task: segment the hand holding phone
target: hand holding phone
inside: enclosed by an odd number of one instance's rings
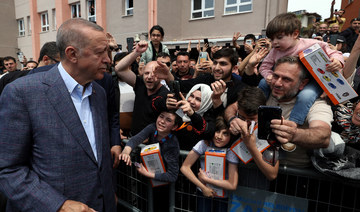
[[[268,106],[261,105],[258,109],[258,138],[260,139],[277,141],[275,135],[272,131],[271,126],[270,128],[271,120],[276,119],[281,119],[282,117],[282,109],[278,106]]]
[[[125,40],[127,40],[127,48],[128,52],[132,52],[133,49],[134,39],[133,37],[129,37]]]

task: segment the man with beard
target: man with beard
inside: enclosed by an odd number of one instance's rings
[[[238,55],[233,49],[229,48],[224,48],[217,51],[213,56],[212,73],[205,73],[195,78],[186,80],[179,80],[181,92],[185,95],[194,85],[201,83],[206,84],[210,86],[214,92],[213,95],[218,95],[221,101],[213,102],[213,108],[216,108],[219,113],[224,110],[226,106],[236,102],[237,98],[237,93],[246,85],[240,80],[233,77],[232,74],[233,70],[237,70]],[[160,72],[160,69],[155,71],[159,78],[160,77],[165,79],[169,82],[174,80],[173,75],[168,72]]]
[[[135,50],[134,50],[120,61],[115,67],[115,71],[120,79],[128,84],[133,87],[135,93],[135,97],[133,113],[132,118],[131,135],[135,135],[139,132],[149,124],[154,122],[161,111],[158,110],[159,107],[165,108],[167,103],[165,103],[167,95],[170,92],[159,82],[162,81],[154,75],[154,71],[156,67],[158,67],[161,62],[153,61],[147,63],[145,67],[143,76],[137,76],[128,68],[136,59],[140,55],[145,52],[148,47],[148,43],[145,41],[140,41],[136,46]]]
[[[287,56],[279,59],[276,63],[273,77],[270,84],[271,90],[271,95],[267,101],[267,106],[280,106],[282,109],[283,120],[271,120],[271,127],[276,136],[277,140],[281,143],[280,158],[280,164],[299,167],[307,167],[311,164],[308,154],[312,149],[319,148],[325,148],[329,145],[329,141],[331,133],[331,123],[333,119],[331,108],[324,100],[316,100],[312,106],[307,116],[305,123],[299,128],[295,122],[287,120],[295,103],[298,92],[303,89],[308,82],[308,73],[301,63],[298,57],[291,56]],[[233,134],[246,133],[248,128],[244,127],[246,123],[236,116],[237,104],[232,104],[226,110],[226,117],[230,124],[230,129]]]

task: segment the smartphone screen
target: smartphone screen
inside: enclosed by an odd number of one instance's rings
[[[129,37],[125,40],[127,40],[127,48],[128,52],[132,52],[133,48],[134,38],[133,37]]]
[[[276,141],[275,135],[272,131],[271,126],[270,128],[271,120],[276,119],[281,119],[282,115],[282,109],[278,106],[268,106],[260,105],[258,109],[258,138],[261,139],[270,140],[274,140]]]
[[[200,64],[207,60],[207,57],[208,53],[206,52],[200,52],[199,57],[199,62]]]
[[[251,45],[252,45],[252,40],[249,39],[245,41],[246,44]]]

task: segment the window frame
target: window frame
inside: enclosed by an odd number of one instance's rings
[[[195,20],[207,18],[215,17],[215,0],[211,0],[213,1],[213,4],[211,8],[205,8],[205,4],[207,0],[191,0],[191,20]],[[201,1],[201,9],[195,10],[194,9],[194,1]],[[204,13],[208,11],[213,11],[214,15],[210,16],[204,16]],[[194,17],[194,13],[198,13],[201,12],[201,17]]]
[[[21,18],[17,20],[18,26],[18,36],[21,37],[25,36],[25,27],[24,18]]]
[[[87,0],[87,19],[90,21],[95,21],[96,23],[96,0]],[[90,6],[91,6],[90,2],[94,2],[94,15],[91,15],[90,12]]]
[[[233,4],[228,5],[227,3],[227,0],[224,0],[224,15],[229,15],[245,13],[253,12],[253,0],[251,0],[248,2],[242,3],[241,0],[236,0],[236,2],[237,3]],[[251,9],[246,11],[239,11],[240,6],[245,6],[247,5],[251,5]],[[236,7],[236,12],[230,12],[232,13],[226,12],[227,7],[228,8],[231,8],[229,7]]]
[[[132,0],[125,0],[125,7],[124,5],[125,10],[124,12],[125,16],[131,16],[133,15],[134,1]],[[129,7],[129,1],[132,1],[132,7]]]
[[[70,5],[71,7],[71,18],[81,18],[81,6],[80,2],[78,2]],[[75,6],[76,13],[76,17],[74,17],[73,7]]]
[[[48,12],[47,11],[45,12],[40,13],[41,23],[41,32],[48,32],[50,27],[49,24]],[[45,18],[45,22],[46,22],[44,25],[44,16]]]

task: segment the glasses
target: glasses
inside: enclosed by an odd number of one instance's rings
[[[48,55],[47,56],[56,63],[59,63],[59,61]]]
[[[163,62],[161,63],[166,64],[167,67],[170,67],[171,63],[169,62]]]

